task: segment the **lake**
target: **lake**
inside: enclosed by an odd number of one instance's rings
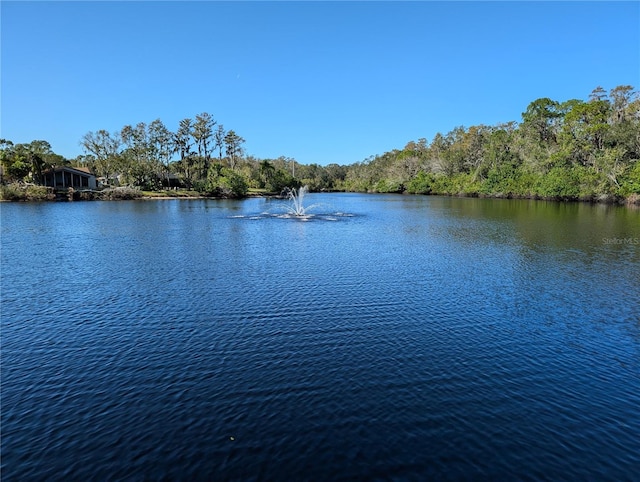
[[[284,201],[258,198],[238,201],[178,200],[21,204],[1,204],[1,322],[2,480],[529,480],[636,480],[640,471],[640,210],[623,207],[534,201],[336,193],[307,195],[311,218],[285,216]]]

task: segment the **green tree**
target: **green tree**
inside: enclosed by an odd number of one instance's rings
[[[248,190],[248,186],[245,177],[218,163],[216,163],[211,166],[205,183],[202,188],[207,194],[225,198],[238,198],[246,196]]]
[[[55,156],[48,141],[40,140],[35,140],[27,145],[27,155],[30,162],[32,175],[35,183],[42,184],[43,180],[43,171],[54,166],[54,160]]]
[[[324,168],[327,175],[329,179],[329,183],[326,189],[336,190],[340,190],[344,189],[344,183],[347,173],[347,167],[345,166],[334,163],[330,163]]]
[[[561,143],[562,155],[568,158],[569,162],[584,165],[593,165],[597,151],[603,150],[606,133],[609,129],[608,119],[610,110],[610,105],[608,101],[600,100],[591,100],[593,101],[576,103],[565,115],[561,135]]]
[[[612,123],[618,123],[623,122],[628,119],[630,112],[629,111],[633,101],[637,98],[638,94],[631,85],[621,85],[614,88],[610,91],[610,97],[612,102],[611,117]]]
[[[174,140],[174,136],[166,127],[160,119],[155,119],[149,126],[149,135],[151,144],[155,153],[163,167],[164,173],[166,175],[167,185],[169,187],[170,162],[175,149],[173,141]]]
[[[78,167],[85,167],[94,172],[95,156],[91,154],[83,155],[81,154],[71,161],[71,165]]]
[[[487,139],[490,135],[490,130],[483,124],[478,126],[471,126],[464,134],[461,141],[464,154],[464,171],[472,174],[474,180],[482,176],[483,168],[485,163],[486,151],[485,146]]]
[[[121,130],[121,136],[126,148],[122,153],[122,167],[127,183],[147,189],[155,189],[159,188],[159,181],[161,173],[161,163],[152,138],[150,126],[143,122],[140,122],[134,127],[127,125]]]
[[[100,130],[96,132],[89,132],[82,137],[81,144],[86,153],[93,155],[95,159],[93,168],[98,177],[103,177],[106,183],[111,183],[113,178],[118,172],[121,166],[120,150],[122,143],[120,134],[111,134],[105,130]]]
[[[209,150],[211,141],[213,134],[213,128],[216,123],[210,113],[204,112],[196,116],[193,128],[192,135],[196,144],[198,152],[198,156],[202,165],[203,172],[205,176],[208,171],[210,160],[210,154]]]
[[[194,174],[195,156],[191,149],[192,145],[192,140],[193,124],[191,118],[186,118],[179,121],[179,126],[174,136],[174,146],[175,152],[178,152],[180,156],[180,160],[177,164],[177,166],[182,173],[184,180],[189,187],[193,185],[194,179]]]
[[[173,145],[175,150],[174,152],[178,152],[182,161],[191,153],[191,141],[193,128],[192,125],[192,120],[189,118],[184,118],[179,123],[179,127],[174,135]]]
[[[485,151],[485,162],[482,167],[481,177],[485,179],[484,188],[485,193],[519,194],[523,186],[517,182],[522,174],[521,169],[522,163],[515,146],[517,131],[513,122],[499,125],[491,129],[487,136],[484,147]]]
[[[448,171],[449,167],[447,159],[447,154],[451,144],[449,139],[448,139],[438,132],[434,137],[429,147],[427,155],[427,165],[425,171],[427,172],[440,173],[444,173]]]
[[[529,104],[526,111],[522,113],[522,117],[523,121],[521,127],[525,133],[531,136],[536,140],[544,144],[554,143],[556,140],[558,121],[562,116],[559,103],[548,98],[540,98]]]
[[[2,181],[30,181],[37,184],[42,184],[44,180],[44,171],[58,165],[62,166],[69,163],[63,156],[54,153],[48,141],[40,140],[35,140],[27,144],[13,144],[10,140],[2,139],[0,142],[0,152],[1,162],[5,172]]]
[[[605,90],[605,89],[600,86],[597,86],[592,92],[589,96],[589,100],[592,101],[596,101],[607,100],[607,94]]]
[[[15,145],[12,141],[5,139],[0,139],[0,158],[4,170],[2,182],[8,182],[21,181],[27,177],[31,168],[26,152],[22,144]]]
[[[274,178],[275,172],[275,168],[272,163],[267,160],[263,160],[260,164],[259,170],[261,181],[261,187],[262,187],[269,191],[273,191],[273,187],[272,182]]]
[[[229,161],[229,165],[232,170],[235,170],[238,159],[242,155],[243,151],[242,145],[245,141],[242,137],[238,136],[232,129],[225,136],[224,141],[226,148],[226,154]]]

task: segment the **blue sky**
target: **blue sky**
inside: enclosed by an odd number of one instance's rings
[[[207,111],[228,130],[232,129],[246,139],[246,153],[259,158],[292,157],[303,164],[352,164],[423,137],[430,141],[437,132],[446,133],[456,126],[518,121],[529,103],[542,96],[560,101],[587,97],[598,84],[607,90],[627,83],[640,90],[640,2],[134,2],[1,2],[1,136],[17,143],[40,139],[50,141],[54,151],[71,159],[81,153],[80,138],[90,130],[119,131],[124,125],[161,119],[173,131],[181,119]]]

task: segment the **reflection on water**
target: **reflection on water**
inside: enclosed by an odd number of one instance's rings
[[[230,216],[233,218],[241,218],[253,220],[270,219],[286,219],[303,222],[314,221],[314,220],[321,221],[337,221],[343,218],[353,217],[353,214],[339,212],[333,213],[307,213],[303,214],[281,213],[263,212],[258,214],[238,215]]]
[[[290,216],[279,201],[255,198],[242,201],[187,200],[42,204],[1,204],[2,332],[2,480],[46,479],[329,480],[380,479],[565,479],[632,480],[640,463],[640,251],[640,211],[617,207],[521,201],[385,195],[308,194],[309,218]]]

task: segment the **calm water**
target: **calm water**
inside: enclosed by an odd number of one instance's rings
[[[308,222],[278,217],[279,202],[260,199],[240,201],[193,200],[25,204],[1,204],[2,480],[450,480],[469,479],[638,480],[640,469],[640,211],[614,207],[520,201],[342,194],[308,195],[308,203],[322,203]]]

